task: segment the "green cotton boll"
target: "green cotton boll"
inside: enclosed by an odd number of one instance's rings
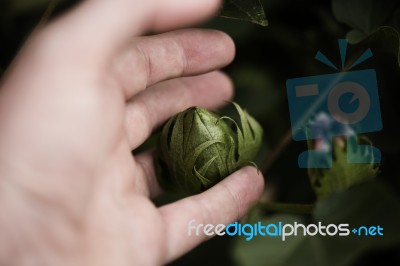
[[[256,120],[252,117],[237,104],[233,103],[240,117],[239,122],[225,116],[221,117],[202,108],[192,107],[175,115],[167,121],[162,130],[158,151],[159,155],[156,162],[157,176],[161,185],[168,191],[172,191],[184,194],[195,194],[204,191],[217,183],[233,172],[245,165],[249,164],[255,157],[261,145],[263,130]]]

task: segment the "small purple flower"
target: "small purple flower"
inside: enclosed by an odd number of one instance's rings
[[[340,136],[351,137],[356,135],[355,131],[348,125],[340,123],[335,120],[328,114],[324,112],[319,112],[312,121],[309,122],[309,130],[311,130],[311,135],[314,140],[315,138],[315,149],[322,152],[326,153],[331,151],[332,147],[332,141],[333,137]]]

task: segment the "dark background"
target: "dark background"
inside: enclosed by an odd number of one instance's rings
[[[269,168],[264,172],[266,179],[266,192],[262,199],[275,202],[306,204],[315,204],[312,213],[306,214],[284,211],[273,211],[262,205],[254,209],[248,217],[248,221],[281,222],[302,222],[349,223],[355,225],[380,225],[384,227],[384,237],[350,237],[346,238],[294,237],[285,242],[271,238],[258,238],[248,243],[241,238],[217,237],[203,244],[171,265],[376,265],[392,259],[394,265],[400,265],[400,172],[399,168],[400,156],[399,98],[400,70],[398,61],[400,18],[400,3],[396,1],[368,1],[344,0],[323,1],[301,0],[296,1],[282,0],[262,0],[269,26],[263,27],[246,21],[216,18],[200,27],[220,29],[233,37],[237,47],[237,55],[235,61],[225,69],[234,81],[236,88],[235,100],[262,124],[265,134],[265,140],[258,161],[259,166],[265,164],[280,144],[284,144]],[[310,183],[307,171],[297,167],[297,155],[308,148],[305,142],[282,141],[290,132],[290,125],[285,83],[290,78],[335,73],[332,69],[313,59],[319,49],[338,66],[340,61],[337,39],[347,37],[356,44],[349,46],[348,59],[354,61],[366,48],[371,48],[375,56],[354,69],[375,69],[377,73],[383,125],[383,131],[365,135],[382,151],[383,157],[379,173],[373,180],[367,180],[345,189],[341,188],[328,197],[318,200]],[[4,72],[23,43],[43,17],[51,1],[45,0],[1,0],[0,8],[0,73]],[[78,1],[59,1],[50,15],[54,17],[73,5]],[[226,112],[232,111],[229,107]]]

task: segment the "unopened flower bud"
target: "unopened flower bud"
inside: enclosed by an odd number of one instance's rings
[[[262,128],[253,118],[240,108],[240,106],[234,103],[240,117],[239,123],[228,117],[221,117],[202,108],[196,107],[192,107],[180,113],[169,119],[162,129],[159,147],[159,166],[158,177],[161,184],[165,189],[188,194],[193,194],[198,193],[214,185],[236,170],[254,160],[262,141]]]

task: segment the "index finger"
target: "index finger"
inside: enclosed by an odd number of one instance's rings
[[[222,224],[226,225],[242,217],[257,201],[263,192],[264,182],[263,176],[253,167],[245,167],[226,178],[222,181],[203,193],[183,199],[174,203],[164,206],[159,209],[164,220],[166,239],[165,243],[168,243],[166,250],[167,260],[170,261],[187,252],[210,237],[203,234],[195,235],[189,235],[188,228],[190,221],[194,220],[196,225],[203,224],[210,224],[214,225]]]
[[[63,33],[64,36],[69,36],[69,41],[82,41],[92,48],[104,47],[106,49],[110,49],[134,36],[150,31],[160,31],[187,26],[201,21],[212,15],[216,12],[221,0],[165,0],[161,1],[151,0],[86,0],[81,4],[54,23],[57,27],[58,31]]]

